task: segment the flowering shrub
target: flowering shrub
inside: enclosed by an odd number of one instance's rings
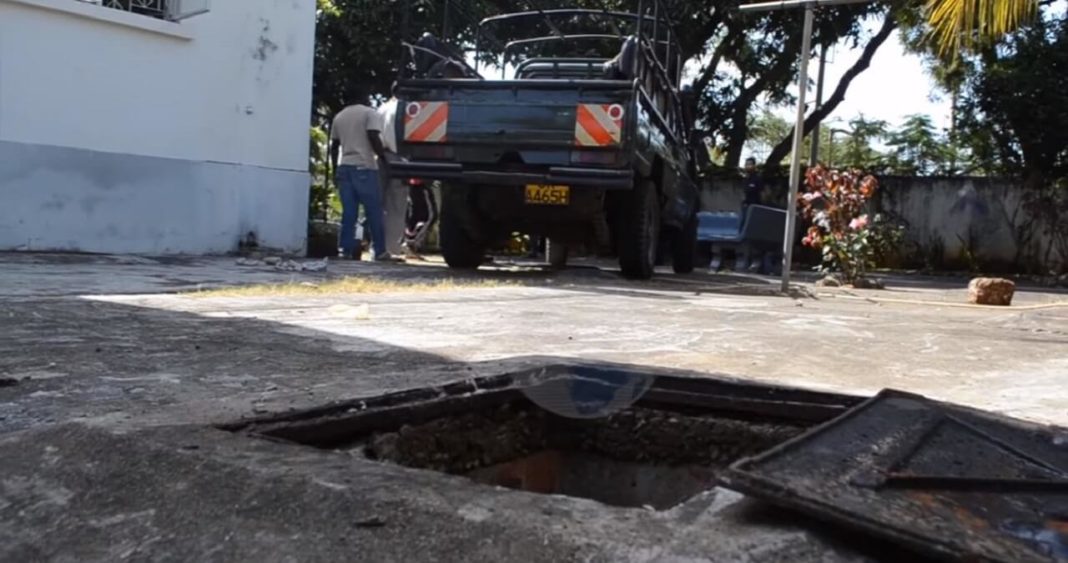
[[[879,182],[872,176],[863,174],[859,171],[835,171],[816,165],[806,171],[805,192],[798,197],[801,214],[812,223],[802,242],[806,246],[821,250],[823,262],[821,268],[822,272],[838,272],[845,283],[852,284],[862,279],[873,260],[873,222],[865,212],[868,203],[875,193]]]

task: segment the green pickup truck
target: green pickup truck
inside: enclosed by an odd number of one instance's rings
[[[690,273],[695,261],[698,201],[691,97],[678,89],[682,66],[671,25],[658,8],[630,13],[583,9],[542,10],[489,17],[478,25],[480,38],[487,26],[505,23],[513,30],[534,28],[524,21],[548,22],[552,35],[515,39],[503,45],[500,67],[513,77],[488,80],[460,56],[427,34],[416,44],[406,44],[414,62],[398,81],[397,136],[404,161],[392,166],[394,176],[443,182],[440,241],[446,263],[452,268],[478,268],[487,249],[517,232],[549,238],[548,261],[558,267],[566,264],[568,247],[579,244],[615,252],[625,277],[649,279],[658,261],[669,256],[676,273]],[[610,20],[616,34],[561,32],[565,24],[571,27],[584,20]],[[602,44],[601,53],[583,47],[590,40]],[[560,56],[567,44],[575,44],[574,56]],[[545,45],[552,56],[537,55],[538,45]]]

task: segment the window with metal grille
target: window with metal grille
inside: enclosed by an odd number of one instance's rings
[[[170,21],[178,21],[208,12],[210,8],[210,0],[79,0],[85,2],[95,4],[105,7]]]

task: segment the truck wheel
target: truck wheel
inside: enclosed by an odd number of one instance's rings
[[[565,244],[548,239],[546,242],[546,250],[547,262],[552,269],[562,269],[566,267],[568,258],[568,248]]]
[[[659,209],[656,184],[651,181],[643,180],[626,195],[622,217],[619,256],[621,269],[624,276],[633,279],[650,279],[654,272],[660,232]]]
[[[688,274],[693,272],[697,256],[697,240],[698,220],[696,214],[693,214],[687,222],[684,228],[677,232],[674,238],[672,247],[673,257],[673,269],[676,274]]]
[[[443,188],[442,206],[439,227],[440,246],[444,258],[449,268],[475,270],[483,263],[485,246],[469,234],[468,226],[470,222],[475,220],[475,213],[470,204],[469,193],[465,186],[449,186]]]

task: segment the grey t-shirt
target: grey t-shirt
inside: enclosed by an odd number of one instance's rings
[[[340,165],[351,165],[366,169],[378,170],[375,153],[367,135],[368,131],[376,131],[381,132],[383,127],[380,114],[370,107],[363,105],[351,105],[344,109],[335,116],[332,127],[332,139],[340,141],[342,147]]]

